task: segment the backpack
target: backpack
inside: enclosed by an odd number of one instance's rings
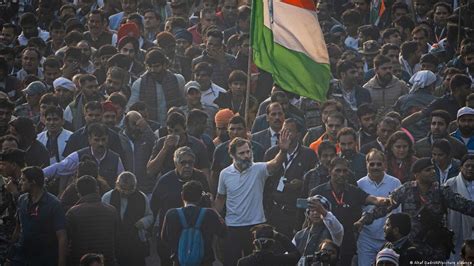
[[[177,209],[181,225],[182,225],[183,229],[180,236],[178,247],[178,261],[181,266],[196,266],[200,265],[204,256],[204,242],[200,228],[205,214],[205,209],[201,208],[196,222],[193,227],[188,226],[186,219],[184,215],[183,208],[179,208]]]

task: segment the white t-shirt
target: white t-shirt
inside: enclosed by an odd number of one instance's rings
[[[263,207],[263,194],[265,182],[269,175],[267,168],[267,163],[254,163],[249,168],[242,172],[240,172],[235,168],[233,164],[221,171],[219,179],[218,190],[218,194],[225,195],[226,197],[226,205],[227,211],[225,219],[227,226],[244,226],[253,225],[266,222]]]

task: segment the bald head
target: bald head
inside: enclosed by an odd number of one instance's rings
[[[142,116],[139,112],[135,111],[129,111],[125,117],[128,122],[136,123],[138,120],[142,118]]]
[[[135,111],[130,111],[125,115],[125,120],[126,134],[133,139],[139,138],[143,131],[147,126],[147,122],[146,121],[139,112]]]

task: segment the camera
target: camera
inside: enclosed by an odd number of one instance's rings
[[[311,255],[307,255],[302,258],[298,264],[298,266],[310,266],[314,264],[320,265],[321,263],[330,264],[331,262],[331,256],[327,251],[323,250],[322,251],[318,251]]]

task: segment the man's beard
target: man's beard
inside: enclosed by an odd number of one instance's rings
[[[235,165],[242,171],[243,171],[249,168],[252,164],[253,160],[253,156],[249,159],[243,159],[245,160],[237,159],[235,161]]]
[[[473,131],[473,129],[469,126],[462,127],[460,126],[458,127],[460,131],[463,136],[471,136]]]
[[[341,157],[344,158],[353,158],[355,156],[356,152],[355,150],[351,149],[349,150],[347,150],[341,151]]]
[[[388,232],[386,232],[385,235],[385,240],[387,240],[389,242],[393,242],[397,240],[393,234],[394,233]]]
[[[392,79],[393,78],[392,74],[386,74],[383,76],[381,76],[381,81],[385,83],[389,83]]]

